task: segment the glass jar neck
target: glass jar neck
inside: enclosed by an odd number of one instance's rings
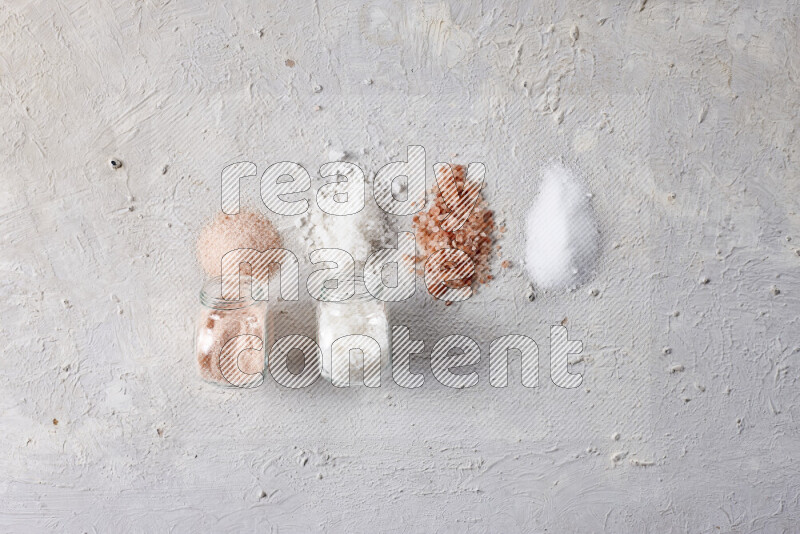
[[[205,307],[218,310],[233,310],[245,308],[258,302],[251,297],[251,280],[250,276],[242,276],[240,282],[241,298],[237,300],[224,300],[221,295],[222,286],[221,277],[218,276],[205,281],[200,291],[199,295],[200,303]]]
[[[340,281],[338,288],[327,288],[323,286],[320,293],[320,302],[346,303],[363,302],[371,301],[376,299],[368,292],[365,283],[364,276],[357,273],[354,277]],[[338,292],[341,292],[354,285],[355,291],[353,295],[345,300],[326,300],[325,297],[329,297]]]

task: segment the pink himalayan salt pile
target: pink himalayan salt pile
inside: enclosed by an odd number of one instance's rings
[[[486,284],[494,278],[490,265],[495,238],[496,225],[493,214],[481,193],[469,216],[460,229],[448,232],[439,225],[448,215],[450,210],[437,186],[433,188],[434,202],[428,210],[413,217],[413,226],[420,254],[416,258],[419,274],[424,276],[424,267],[429,257],[437,251],[450,248],[461,250],[473,260],[475,272],[472,276],[451,280],[444,284],[448,287],[455,289],[472,285]],[[466,173],[467,167],[454,164],[453,169],[457,190],[465,193]],[[458,271],[464,267],[445,260],[435,262],[433,270],[444,271]],[[446,290],[439,283],[427,286],[432,297],[440,298]],[[506,260],[501,265],[504,269],[510,267],[510,263]],[[498,228],[501,234],[505,232],[505,225]],[[499,252],[499,244],[495,250]]]
[[[222,258],[225,253],[240,248],[250,248],[262,251],[281,246],[281,238],[270,221],[262,215],[253,211],[243,210],[235,215],[229,215],[222,213],[218,213],[213,220],[202,229],[197,242],[197,257],[204,271],[211,277],[220,276]]]
[[[197,242],[197,257],[205,273],[211,278],[220,276],[221,260],[225,253],[240,248],[250,248],[263,251],[281,246],[281,239],[271,222],[261,214],[246,209],[235,215],[218,214],[202,229]],[[253,305],[244,308],[230,310],[202,309],[197,337],[197,364],[201,377],[208,381],[224,385],[228,383],[221,373],[219,363],[220,351],[229,340],[239,335],[250,334],[258,336],[268,342],[272,332],[265,337],[265,323],[269,318],[263,306]],[[244,351],[238,361],[241,370],[249,375],[264,371],[263,353],[255,351]],[[250,268],[244,268],[242,273],[247,274]]]

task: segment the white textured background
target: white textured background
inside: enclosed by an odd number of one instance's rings
[[[0,276],[2,355],[0,359],[0,531],[213,531],[254,529],[273,532],[791,532],[800,518],[800,393],[800,250],[798,115],[800,70],[799,7],[791,2],[607,2],[376,1],[360,4],[320,0],[314,4],[243,2],[5,0],[0,6]],[[428,369],[422,389],[338,390],[320,383],[301,391],[282,390],[270,379],[257,391],[219,391],[196,379],[191,344],[201,274],[193,257],[199,227],[219,206],[219,173],[226,163],[297,160],[314,175],[331,148],[345,150],[369,173],[404,155],[408,143],[426,146],[429,170],[435,161],[486,162],[488,200],[510,229],[500,244],[514,266],[465,304],[444,308],[425,299],[392,310],[393,322],[406,322],[430,346],[441,334],[469,332],[484,348],[479,387],[459,392],[436,385]],[[590,282],[572,293],[541,293],[533,304],[526,300],[521,216],[536,194],[539,168],[557,158],[576,169],[592,190],[603,237],[601,262]],[[491,338],[511,332],[533,336],[543,350],[539,389],[523,389],[516,369],[506,390],[489,387],[487,353]],[[561,390],[548,381],[548,327],[566,317],[572,338],[584,340],[581,389]],[[299,328],[310,306],[307,300],[284,315]],[[290,245],[298,235],[291,220],[277,221]],[[245,197],[257,199],[257,182],[245,182]],[[112,156],[125,162],[121,170],[109,168]]]

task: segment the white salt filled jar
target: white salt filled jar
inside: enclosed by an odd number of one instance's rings
[[[373,297],[365,288],[363,276],[355,276],[355,295],[344,301],[320,300],[317,307],[318,329],[318,344],[322,352],[321,375],[337,386],[344,387],[358,382],[363,378],[365,385],[377,388],[380,384],[382,370],[389,368],[390,358],[390,335],[387,308],[384,302]],[[327,290],[323,288],[321,298],[324,299]]]

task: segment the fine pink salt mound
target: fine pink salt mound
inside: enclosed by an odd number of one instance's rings
[[[218,213],[213,220],[202,229],[197,242],[197,257],[204,271],[211,277],[221,276],[221,260],[224,254],[232,250],[243,248],[250,248],[262,251],[274,248],[279,248],[281,244],[280,236],[270,221],[262,215],[253,211],[243,210],[235,215],[229,215],[222,213]]]

